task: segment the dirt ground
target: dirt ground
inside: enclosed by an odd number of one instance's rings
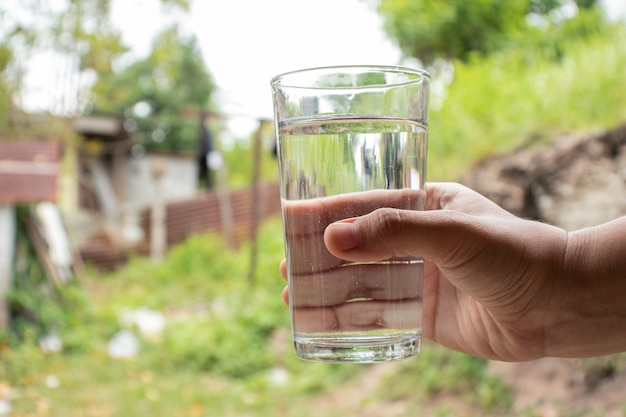
[[[513,393],[513,402],[507,415],[531,417],[626,417],[626,370],[615,370],[615,362],[612,357],[593,359],[591,365],[582,360],[550,358],[521,363],[489,362],[488,369],[491,374],[502,379]],[[394,372],[400,364],[397,363],[371,365],[362,378],[357,379],[330,394],[326,394],[318,399],[310,406],[320,415],[334,415],[335,411],[347,416],[376,417],[434,416],[441,415],[441,410],[446,410],[444,416],[482,416],[484,411],[478,410],[461,398],[452,394],[438,395],[418,404],[414,399],[407,398],[391,402],[373,402],[368,400],[376,395],[377,385],[383,377]]]
[[[512,409],[514,416],[526,410],[533,409],[538,411],[540,417],[552,417],[572,415],[585,416],[622,417],[626,415],[626,372],[616,365],[612,357],[583,360],[549,358],[523,363],[490,362],[490,371],[504,380],[515,392]]]

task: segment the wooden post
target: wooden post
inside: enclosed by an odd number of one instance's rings
[[[251,246],[250,261],[248,277],[249,282],[253,284],[256,270],[258,247],[257,237],[262,205],[259,198],[259,182],[261,167],[261,139],[262,135],[263,121],[259,121],[259,126],[253,137],[253,145],[252,186],[251,233]]]
[[[16,227],[15,212],[15,206],[11,204],[0,204],[0,230],[3,230],[0,234],[0,330],[8,330],[10,322],[9,307],[7,302],[6,295],[12,284],[13,272],[13,264],[15,249],[15,232]]]
[[[226,247],[230,249],[234,247],[233,216],[231,198],[231,194],[228,188],[228,168],[226,163],[225,163],[218,138],[213,137],[213,148],[209,154],[205,155],[209,171],[215,171],[216,177],[214,190],[217,198],[222,235]],[[200,123],[205,123],[207,116],[215,116],[215,114],[202,109],[200,112]]]
[[[213,161],[209,163],[209,168],[215,170],[217,175],[216,182],[216,192],[219,208],[222,233],[225,244],[227,248],[234,248],[233,216],[231,200],[231,194],[228,188],[228,168],[223,158],[219,144],[219,141],[215,140],[214,145],[214,155],[210,157]]]
[[[128,183],[127,164],[127,157],[126,157],[128,146],[125,141],[120,143],[114,143],[112,154],[112,179],[114,191],[119,202],[128,201],[127,190]]]
[[[160,157],[154,160],[152,172],[154,187],[154,191],[152,199],[151,214],[151,225],[150,248],[151,257],[154,262],[161,262],[165,254],[167,245],[166,214],[165,203],[162,194],[162,181],[163,175],[166,169],[166,162]]]
[[[218,185],[216,191],[219,206],[222,234],[227,248],[234,248],[233,235],[233,217],[231,199],[227,185]],[[226,184],[226,180],[219,178],[224,177],[223,170],[218,170],[218,182],[221,183]]]

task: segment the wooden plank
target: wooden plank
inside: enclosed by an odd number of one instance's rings
[[[9,159],[21,161],[58,161],[62,152],[62,146],[60,142],[56,140],[48,140],[26,139],[15,140],[8,138],[0,138],[0,159]]]
[[[51,140],[47,141],[19,140],[0,140],[0,202],[9,203],[26,203],[44,201],[55,201],[57,193],[57,180],[60,170],[60,160],[62,149],[60,142]]]
[[[0,235],[0,330],[8,330],[10,323],[10,314],[8,304],[6,299],[6,295],[12,284],[13,268],[13,262],[15,250],[15,206],[6,204],[0,204],[0,229],[2,232]]]
[[[11,203],[24,203],[46,201],[55,201],[57,193],[57,180],[56,176],[49,176],[22,174],[23,175],[4,174],[0,173],[0,202]]]
[[[48,250],[49,244],[46,240],[45,236],[41,233],[34,215],[30,214],[26,220],[26,226],[29,239],[32,244],[39,262],[43,269],[46,276],[53,284],[58,285],[66,283],[53,261]]]

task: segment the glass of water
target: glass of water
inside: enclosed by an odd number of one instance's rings
[[[425,205],[425,181],[427,149],[429,74],[423,70],[388,66],[343,66],[306,69],[278,75],[271,80],[279,166],[282,209],[293,337],[296,354],[305,360],[354,363],[382,362],[412,357],[420,351],[421,342],[423,261],[416,257],[382,259],[375,262],[350,262],[334,257],[325,247],[323,236],[325,228],[332,222],[364,215],[380,208],[391,207],[406,210],[423,210]]]

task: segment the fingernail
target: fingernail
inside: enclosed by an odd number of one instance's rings
[[[339,249],[344,250],[349,250],[354,248],[358,246],[358,242],[356,228],[354,224],[349,222],[338,222],[330,225],[327,228],[331,230],[332,235],[332,239],[335,244]]]

